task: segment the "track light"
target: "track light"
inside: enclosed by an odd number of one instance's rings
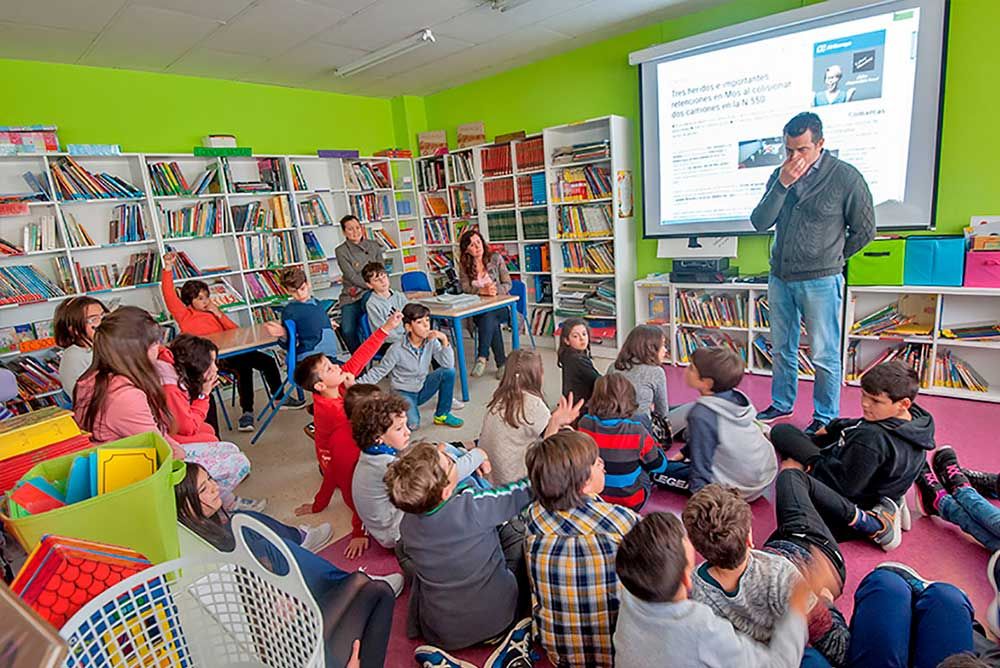
[[[426,28],[398,42],[388,45],[370,53],[354,62],[334,70],[335,75],[341,77],[348,77],[381,64],[426,45],[433,44],[436,40],[431,30]]]

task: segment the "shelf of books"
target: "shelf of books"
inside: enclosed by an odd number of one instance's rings
[[[307,266],[312,286],[320,298],[335,297],[341,281],[333,250],[343,241],[339,218],[352,211],[365,222],[366,234],[384,244],[386,264],[397,287],[403,270],[423,267],[423,241],[418,219],[413,162],[407,158],[321,158],[314,156],[197,157],[190,154],[130,154],[87,156],[52,153],[5,156],[0,162],[0,202],[6,205],[0,218],[0,362],[20,375],[23,401],[11,404],[15,411],[48,405],[60,389],[51,371],[58,367],[58,350],[53,347],[51,319],[57,302],[74,294],[94,294],[110,307],[126,304],[140,306],[165,323],[170,321],[160,295],[161,254],[170,250],[178,252],[177,284],[197,278],[208,282],[213,299],[241,325],[270,319],[285,298],[277,280],[280,269],[295,265]]]
[[[611,116],[545,129],[543,135],[549,230],[549,257],[554,305],[554,333],[558,333],[560,323],[568,317],[583,317],[590,322],[592,333],[592,350],[596,356],[613,357],[624,340],[634,316],[633,291],[635,245],[633,220],[631,129],[627,118]],[[616,266],[616,258],[628,258]]]
[[[848,287],[845,320],[847,324],[843,351],[845,382],[857,386],[863,373],[876,364],[891,359],[900,359],[912,365],[921,377],[920,393],[932,395],[1000,402],[1000,289],[899,286],[873,286],[869,287]]]

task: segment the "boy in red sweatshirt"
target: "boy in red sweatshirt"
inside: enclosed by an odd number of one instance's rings
[[[348,402],[343,390],[353,386],[355,376],[361,372],[385,341],[387,334],[402,323],[402,314],[397,311],[361,345],[348,361],[342,367],[334,363],[324,354],[311,355],[298,362],[295,371],[295,381],[301,387],[313,393],[314,405],[315,443],[317,456],[325,480],[312,503],[303,504],[295,509],[296,516],[319,512],[326,508],[335,489],[340,489],[343,499],[352,512],[352,537],[345,552],[346,558],[355,559],[368,547],[368,541],[362,523],[355,509],[351,494],[352,478],[360,452],[354,441],[348,413],[344,406]],[[350,398],[355,400],[364,394],[372,394],[372,386],[359,387]]]

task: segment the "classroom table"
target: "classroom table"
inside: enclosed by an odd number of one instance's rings
[[[208,334],[203,337],[213,342],[218,348],[217,358],[219,359],[271,347],[278,341],[278,337],[268,334],[263,325],[256,324],[249,327],[244,327]]]
[[[441,305],[425,304],[430,310],[432,319],[448,320],[452,325],[455,335],[455,349],[461,386],[463,402],[469,401],[468,382],[462,335],[462,325],[465,319],[493,310],[508,308],[511,315],[510,320],[512,327],[512,349],[518,349],[520,345],[519,326],[517,307],[518,297],[514,295],[500,295],[492,297],[479,296],[480,303],[456,308],[447,308]],[[410,292],[406,294],[408,301],[418,301],[422,298],[433,296],[431,292]]]

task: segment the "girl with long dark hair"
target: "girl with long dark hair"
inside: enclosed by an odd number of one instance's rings
[[[510,293],[512,282],[504,260],[501,254],[491,251],[480,232],[475,229],[468,229],[462,235],[459,242],[460,258],[460,282],[463,292],[485,296],[506,295]],[[477,358],[470,375],[477,378],[484,374],[491,348],[497,365],[496,378],[502,378],[506,358],[500,325],[510,319],[507,309],[497,309],[472,317],[478,332]]]

